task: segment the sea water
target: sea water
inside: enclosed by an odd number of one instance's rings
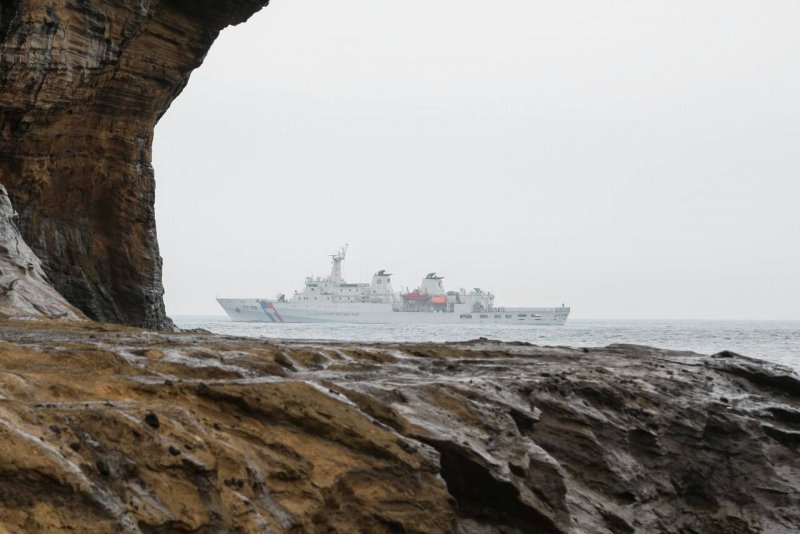
[[[202,328],[218,334],[280,339],[321,339],[343,341],[378,342],[436,342],[463,341],[482,337],[503,341],[522,341],[544,346],[598,347],[616,343],[639,344],[677,350],[687,350],[705,354],[711,354],[726,350],[791,366],[800,372],[800,321],[692,321],[670,320],[591,320],[571,319],[563,326],[489,325],[438,325],[410,324],[374,325],[337,323],[297,324],[234,322],[223,316],[174,316],[175,323],[182,328]]]

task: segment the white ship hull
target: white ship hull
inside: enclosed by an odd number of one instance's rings
[[[222,307],[233,321],[289,323],[345,323],[368,324],[400,324],[413,323],[436,324],[509,324],[532,325],[563,325],[567,319],[570,311],[569,307],[511,308],[500,308],[496,310],[470,313],[422,311],[416,312],[394,311],[390,303],[333,303],[322,306],[315,306],[301,302],[278,302],[265,299],[244,299],[222,298],[217,300]]]

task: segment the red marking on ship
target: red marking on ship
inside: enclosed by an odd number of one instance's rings
[[[284,319],[277,310],[274,306],[272,302],[264,301],[260,301],[261,308],[270,319],[273,322],[279,322],[284,323],[285,321]],[[269,311],[271,309],[272,313]],[[274,312],[274,317],[272,316]],[[275,320],[277,316],[277,321]]]

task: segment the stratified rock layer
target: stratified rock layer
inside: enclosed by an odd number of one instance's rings
[[[85,320],[83,314],[68,303],[49,283],[39,260],[24,241],[16,225],[17,217],[4,186],[0,185],[0,317],[33,318],[54,318],[72,320]]]
[[[0,0],[0,182],[6,185],[19,214],[24,237],[40,258],[58,291],[93,319],[154,328],[171,328],[162,299],[161,263],[156,236],[154,209],[154,175],[150,160],[154,125],[188,81],[191,71],[198,67],[221,29],[245,20],[269,1],[261,0]]]
[[[800,522],[800,379],[785,368],[726,353],[711,357],[632,346],[580,350],[480,342],[446,345],[350,345],[315,342],[272,342],[191,334],[154,334],[119,327],[0,324],[0,527],[0,531],[163,532],[454,532],[469,533],[590,532],[797,532]]]

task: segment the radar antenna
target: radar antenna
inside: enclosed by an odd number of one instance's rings
[[[336,283],[341,283],[343,282],[341,270],[341,262],[345,259],[347,250],[350,244],[345,244],[345,246],[340,249],[338,253],[330,255],[332,259],[332,266],[331,273],[329,277],[329,280]]]
[[[338,252],[338,253],[330,255],[334,261],[343,261],[345,258],[347,250],[349,246],[349,244],[345,244]]]

